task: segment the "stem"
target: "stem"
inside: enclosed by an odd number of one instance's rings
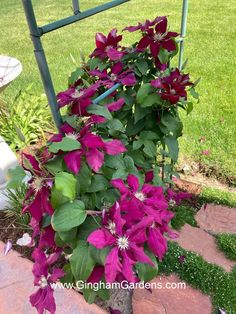
[[[102,212],[100,211],[88,210],[86,211],[88,215],[102,215]]]

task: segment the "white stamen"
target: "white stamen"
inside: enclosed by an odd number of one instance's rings
[[[71,93],[71,97],[75,99],[81,97],[83,95],[83,91],[80,91],[76,90],[72,95]]]
[[[107,227],[107,228],[110,232],[111,234],[115,234],[116,232],[116,225],[113,221],[109,221],[109,223]]]
[[[43,184],[42,185],[43,179],[39,177],[36,177],[33,183],[32,184],[35,191],[37,192],[41,189]]]
[[[77,140],[79,136],[79,133],[73,132],[74,133],[69,133],[65,135],[67,137],[72,139]]]
[[[142,202],[146,199],[146,197],[144,193],[142,192],[137,192],[133,195]]]
[[[117,240],[117,243],[118,247],[120,250],[124,250],[129,248],[129,242],[127,237],[126,236],[122,236],[123,237],[119,237]]]
[[[45,276],[41,276],[41,277],[38,283],[39,283],[40,287],[43,288],[47,287],[48,285],[48,284],[47,280]]]
[[[176,201],[172,199],[169,200],[169,205],[170,207],[174,207],[176,205]]]
[[[116,81],[117,79],[117,75],[116,75],[113,73],[111,73],[110,77],[111,81]]]

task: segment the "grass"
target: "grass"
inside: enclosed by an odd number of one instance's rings
[[[193,79],[202,78],[198,90],[201,96],[201,101],[195,108],[191,115],[187,118],[183,115],[185,131],[181,143],[181,153],[205,164],[208,168],[215,169],[220,176],[230,178],[233,184],[236,174],[236,152],[234,145],[236,138],[236,118],[235,107],[236,91],[235,87],[236,81],[236,60],[233,56],[236,48],[236,31],[233,27],[236,10],[236,2],[232,0],[223,3],[219,0],[215,1],[200,0],[191,2],[189,6],[188,27],[188,36],[186,42],[185,57],[189,59],[189,64],[187,68]],[[171,29],[179,31],[182,0],[155,0],[143,2],[142,0],[132,0],[126,4],[46,35],[43,41],[55,85],[56,92],[66,88],[68,74],[75,69],[75,64],[71,61],[70,54],[79,62],[80,49],[86,56],[94,47],[94,34],[98,31],[107,33],[112,27],[117,27],[120,31],[125,26],[149,18],[153,18],[157,15],[169,15]],[[17,57],[23,64],[23,73],[4,93],[4,98],[12,98],[21,88],[25,88],[29,83],[34,82],[35,92],[39,94],[43,91],[36,65],[21,2],[17,0],[2,1],[0,13],[2,35],[0,39],[1,53]],[[71,14],[71,0],[47,0],[38,1],[34,0],[36,14],[40,25],[48,23],[65,16]],[[82,1],[82,10],[106,2],[99,0]],[[201,155],[201,151],[208,148],[211,153],[207,156]],[[203,136],[207,139],[200,146],[198,139]],[[131,42],[131,36],[127,35],[127,43]]]
[[[216,235],[216,238],[217,244],[220,250],[224,252],[225,256],[230,259],[236,261],[236,236],[235,234],[231,234],[223,233],[224,234],[220,234]]]
[[[235,313],[236,305],[236,291],[235,287],[236,277],[236,266],[231,273],[227,273],[220,267],[204,261],[202,257],[192,252],[187,251],[183,249],[177,244],[173,242],[169,242],[168,247],[168,251],[162,263],[159,263],[159,268],[160,272],[165,274],[176,273],[180,279],[185,281],[193,287],[210,296],[214,307],[214,313],[219,313],[217,309],[224,309],[226,313],[233,314]],[[179,259],[182,255],[185,261],[181,263]]]
[[[219,189],[207,187],[204,187],[198,199],[199,203],[211,203],[225,205],[231,207],[236,207],[236,197],[235,193],[233,193]]]

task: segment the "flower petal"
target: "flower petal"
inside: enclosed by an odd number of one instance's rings
[[[155,228],[149,228],[148,243],[148,245],[150,249],[159,259],[160,260],[162,260],[167,250],[167,241],[161,233],[159,229]]]
[[[106,153],[110,155],[117,155],[127,151],[126,147],[123,144],[120,140],[111,140],[113,141],[105,142],[104,144]]]
[[[109,253],[106,258],[105,263],[105,276],[106,282],[111,283],[115,281],[116,277],[118,272],[121,271],[121,263],[120,263],[118,254],[119,252],[118,247],[114,247]]]
[[[82,152],[80,150],[76,150],[68,153],[64,156],[64,160],[68,169],[70,169],[73,173],[78,174],[79,170],[80,170],[81,162]]]
[[[131,189],[133,193],[137,192],[139,188],[139,182],[138,178],[134,175],[133,174],[129,174],[127,178],[127,180],[128,184]]]
[[[95,148],[91,148],[87,153],[86,151],[86,158],[87,162],[91,169],[95,171],[96,172],[98,172],[102,166],[104,162],[104,153],[100,152],[99,150]]]
[[[116,240],[111,234],[111,233],[103,229],[99,229],[94,231],[88,236],[87,241],[98,249],[101,249],[107,246],[114,244]]]

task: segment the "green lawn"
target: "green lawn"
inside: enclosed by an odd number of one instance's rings
[[[213,167],[221,172],[223,176],[236,176],[236,150],[234,146],[236,139],[236,60],[234,56],[236,52],[236,31],[235,27],[236,5],[235,0],[224,2],[218,0],[214,1],[201,0],[189,2],[188,35],[186,42],[185,56],[189,59],[187,71],[191,73],[193,79],[202,78],[198,90],[201,96],[201,102],[195,108],[190,117],[184,119],[185,132],[181,142],[181,152],[189,157],[202,161],[209,167]],[[132,0],[128,3],[67,27],[45,36],[43,40],[48,59],[57,91],[66,88],[67,76],[76,66],[71,62],[70,53],[79,61],[79,51],[82,50],[86,56],[94,48],[94,35],[96,31],[108,32],[112,27],[116,27],[120,30],[125,26],[147,18],[151,19],[158,15],[168,15],[171,28],[178,31],[180,26],[181,0]],[[17,93],[20,88],[25,88],[30,82],[35,82],[34,86],[36,93],[42,93],[42,88],[34,58],[32,46],[28,35],[28,31],[20,0],[0,0],[1,9],[0,16],[1,33],[0,40],[0,53],[17,57],[23,64],[24,70],[21,76],[8,88],[3,97],[7,99]],[[45,24],[58,18],[66,16],[71,13],[71,0],[40,0],[34,1],[39,24]],[[106,1],[81,1],[83,10],[105,2]],[[207,156],[201,156],[202,149],[209,149],[211,153]],[[203,135],[206,139],[205,143],[200,145],[198,140]],[[131,37],[127,35],[127,42],[131,41]]]

